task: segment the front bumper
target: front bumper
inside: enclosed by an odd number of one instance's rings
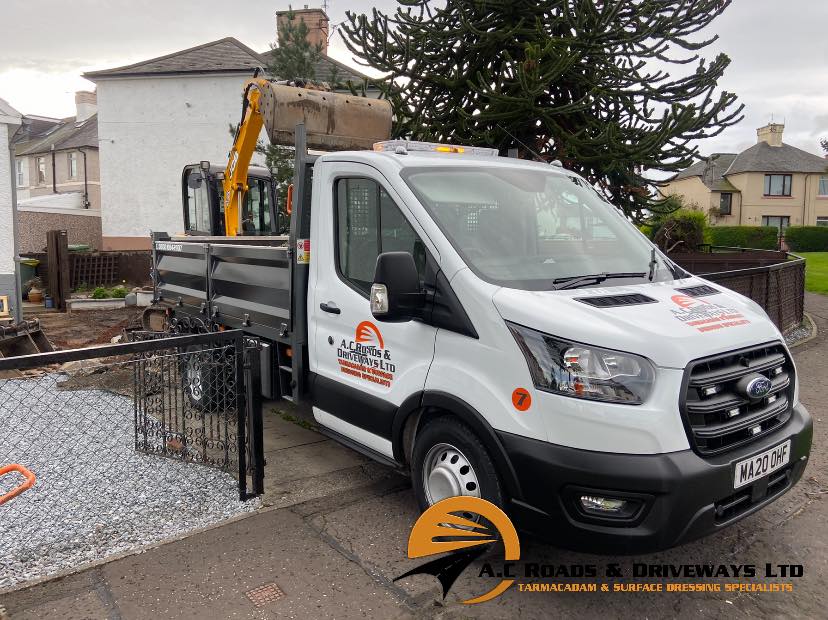
[[[561,547],[596,553],[638,554],[665,549],[713,533],[755,512],[781,496],[801,478],[810,452],[813,430],[811,417],[803,405],[796,405],[789,421],[782,428],[743,448],[711,458],[702,458],[691,450],[654,455],[636,455],[595,452],[564,447],[503,432],[498,435],[511,462],[522,490],[522,499],[512,499],[508,511],[517,527]],[[734,463],[784,442],[791,439],[791,455],[787,467],[737,490],[733,489]],[[582,493],[599,494],[603,493],[641,501],[641,509],[627,521],[609,520],[579,513],[573,498]]]

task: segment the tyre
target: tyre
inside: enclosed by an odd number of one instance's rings
[[[493,462],[486,448],[470,428],[455,418],[447,416],[432,420],[418,433],[412,455],[412,481],[416,497],[422,511],[446,497],[462,495],[479,497],[501,507],[504,503],[503,491]]]
[[[228,405],[235,406],[234,398],[230,384],[234,369],[228,360],[224,358],[221,352],[206,350],[199,346],[188,347],[180,362],[180,376],[182,388],[187,401],[193,408],[205,412],[219,411]]]

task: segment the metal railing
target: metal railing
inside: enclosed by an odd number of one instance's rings
[[[0,508],[0,589],[172,537],[195,527],[204,526],[256,507],[246,500],[263,493],[263,452],[258,350],[256,342],[235,331],[169,337],[165,334],[136,334],[139,341],[85,349],[0,358],[0,467],[13,464],[0,479],[0,496],[8,498]],[[30,471],[35,482],[21,492],[22,470]]]

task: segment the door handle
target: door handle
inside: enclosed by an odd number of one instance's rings
[[[341,310],[337,307],[335,303],[331,301],[326,303],[324,302],[320,304],[320,309],[325,312],[338,315],[341,313]]]

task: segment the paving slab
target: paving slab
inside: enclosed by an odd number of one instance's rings
[[[88,573],[45,584],[3,598],[11,618],[119,618],[127,619],[163,618],[192,619],[215,618],[409,618],[412,614],[391,593],[376,582],[363,568],[320,540],[318,533],[304,522],[301,516],[288,510],[271,510],[143,553],[112,562],[98,569],[100,581]],[[285,595],[280,599],[257,608],[245,594],[252,590],[275,582]]]

